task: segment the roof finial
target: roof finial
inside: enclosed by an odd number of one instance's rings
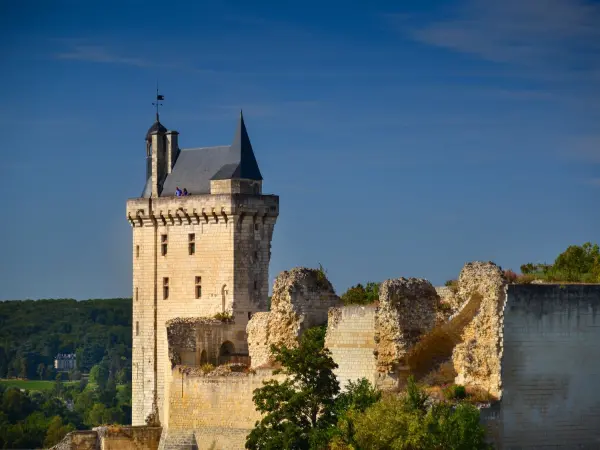
[[[159,122],[159,106],[162,106],[162,103],[159,102],[164,100],[164,95],[159,94],[158,83],[157,81],[156,98],[156,102],[153,102],[152,105],[156,107],[156,122]]]

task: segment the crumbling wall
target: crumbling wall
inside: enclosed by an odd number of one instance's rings
[[[501,373],[503,311],[506,299],[506,291],[507,283],[501,268],[492,262],[472,262],[466,264],[460,274],[458,281],[458,295],[465,305],[475,296],[479,302],[479,310],[472,320],[464,329],[461,337],[463,341],[455,346],[452,356],[453,365],[458,375],[455,380],[456,384],[478,386],[486,390],[491,394],[497,397],[501,397]]]
[[[103,426],[92,429],[98,433],[100,445],[98,450],[157,450],[159,445],[162,429],[161,427],[133,426]]]
[[[85,430],[77,431],[73,431],[67,434],[60,442],[49,450],[97,450],[99,439],[97,431]]]
[[[432,329],[435,325],[439,298],[434,287],[426,279],[412,278],[401,278],[388,280],[381,284],[379,292],[379,306],[376,317],[376,331],[375,335],[377,362],[377,369],[381,374],[395,376],[401,371],[406,370],[407,366],[404,359],[408,352],[416,343],[420,336]]]
[[[213,318],[195,317],[177,317],[166,322],[168,345],[168,354],[171,364],[171,368],[180,364],[196,366],[206,362],[215,365],[219,364],[219,348],[226,341],[232,342],[235,348],[245,348],[245,343],[240,345],[240,331],[233,321],[225,321]]]
[[[375,305],[362,306],[356,305],[342,307],[330,308],[327,330],[325,341],[325,347],[329,349],[334,360],[339,366],[334,372],[338,379],[342,389],[346,387],[347,383],[364,377],[374,384],[376,371],[375,342],[375,321],[376,309]]]
[[[267,364],[269,361],[270,354],[269,347],[269,336],[268,329],[270,312],[258,312],[253,315],[247,326],[248,344],[252,367],[258,367]]]
[[[293,346],[297,344],[299,336],[305,329],[326,324],[327,320],[328,308],[341,305],[341,301],[335,293],[333,287],[322,271],[308,268],[295,268],[279,274],[275,281],[271,301],[271,312],[254,314],[247,326],[248,342],[252,366],[256,367],[269,363],[270,355],[269,349],[271,345],[280,345]]]

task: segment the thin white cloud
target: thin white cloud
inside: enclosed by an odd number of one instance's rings
[[[57,59],[81,61],[89,62],[115,64],[121,64],[139,67],[150,67],[154,65],[150,62],[142,58],[134,57],[122,56],[110,51],[106,47],[95,45],[76,45],[69,51],[56,54]]]
[[[588,184],[596,187],[600,187],[600,178],[591,178],[593,179],[586,180],[586,184]]]
[[[404,19],[398,22],[414,40],[431,45],[447,48],[459,52],[476,55],[489,61],[515,63],[525,68],[543,68],[570,72],[577,71],[579,75],[583,75],[597,81],[600,68],[600,5],[583,0],[507,0],[496,2],[484,0],[466,0],[450,19],[434,22],[418,27],[409,27]]]

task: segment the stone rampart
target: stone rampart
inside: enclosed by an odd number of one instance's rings
[[[355,381],[360,378],[365,378],[375,385],[376,378],[375,335],[375,326],[376,306],[350,306],[333,308],[329,309],[329,317],[325,345],[330,350],[333,360],[339,365],[335,372],[342,389],[347,385],[348,381]]]
[[[455,381],[457,384],[481,387],[497,398],[501,397],[500,361],[502,354],[502,324],[506,295],[507,284],[501,268],[492,262],[473,262],[465,265],[460,274],[458,281],[458,296],[462,299],[464,308],[472,298],[479,301],[478,310],[469,324],[462,330],[461,341],[454,349],[452,356],[453,363],[457,376]]]
[[[490,412],[484,411],[486,422],[492,427],[498,448],[510,449],[523,448],[573,448],[594,449],[600,447],[600,391],[597,387],[600,370],[600,285],[508,285],[503,322],[503,349],[501,363],[502,389],[502,400]]]

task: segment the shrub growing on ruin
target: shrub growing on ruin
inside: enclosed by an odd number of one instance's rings
[[[434,450],[440,449],[449,450],[485,449],[490,447],[484,442],[485,432],[483,427],[479,422],[479,410],[470,404],[460,403],[456,406],[443,402],[427,406],[430,402],[427,395],[410,379],[406,395],[402,396],[388,396],[367,409],[365,413],[356,417],[354,438],[357,444],[355,448],[411,450],[415,449]]]
[[[335,405],[335,398],[339,392],[339,384],[333,372],[337,365],[332,359],[329,351],[323,347],[325,334],[323,326],[306,330],[296,348],[289,348],[284,345],[270,347],[275,361],[281,364],[282,368],[274,372],[287,374],[285,381],[270,380],[263,383],[263,387],[254,391],[253,400],[257,410],[263,414],[261,421],[256,422],[255,427],[247,437],[246,449],[275,449],[281,448],[296,449],[325,448],[337,420]]]
[[[467,393],[465,387],[461,385],[449,385],[444,390],[444,396],[449,400],[461,400],[467,398]]]
[[[215,368],[214,364],[206,363],[200,366],[200,369],[202,372],[204,374],[212,372]]]

